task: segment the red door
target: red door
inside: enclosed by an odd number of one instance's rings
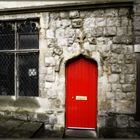
[[[74,59],[67,63],[66,68],[66,127],[69,128],[92,128],[96,128],[96,123],[97,101],[97,75],[97,66],[95,62],[81,56],[77,57],[79,58]]]

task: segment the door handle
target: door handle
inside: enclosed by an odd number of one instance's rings
[[[74,100],[74,96],[72,96],[72,100]]]

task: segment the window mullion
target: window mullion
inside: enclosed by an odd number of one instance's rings
[[[17,64],[17,53],[16,52],[18,43],[17,42],[17,22],[15,22],[15,45],[14,52],[15,50],[14,55],[15,59],[14,63],[15,67],[14,68],[15,74],[14,78],[15,76],[15,95],[17,99],[18,97],[18,71],[17,67],[18,69]]]

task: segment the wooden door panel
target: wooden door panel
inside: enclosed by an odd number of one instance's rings
[[[96,111],[97,113],[96,107],[96,103],[97,83],[97,67],[96,63],[92,62],[92,61],[81,56],[76,59],[67,63],[66,68],[66,125],[67,127],[88,128],[96,128]]]

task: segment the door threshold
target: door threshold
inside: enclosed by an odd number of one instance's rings
[[[97,130],[94,128],[89,128],[77,127],[69,127],[66,129],[76,129],[89,130]]]
[[[97,134],[96,130],[92,128],[92,129],[87,128],[89,129],[81,128],[83,129],[79,128],[74,128],[76,127],[72,128],[74,127],[70,128],[66,128],[65,131],[64,138],[97,138]]]

